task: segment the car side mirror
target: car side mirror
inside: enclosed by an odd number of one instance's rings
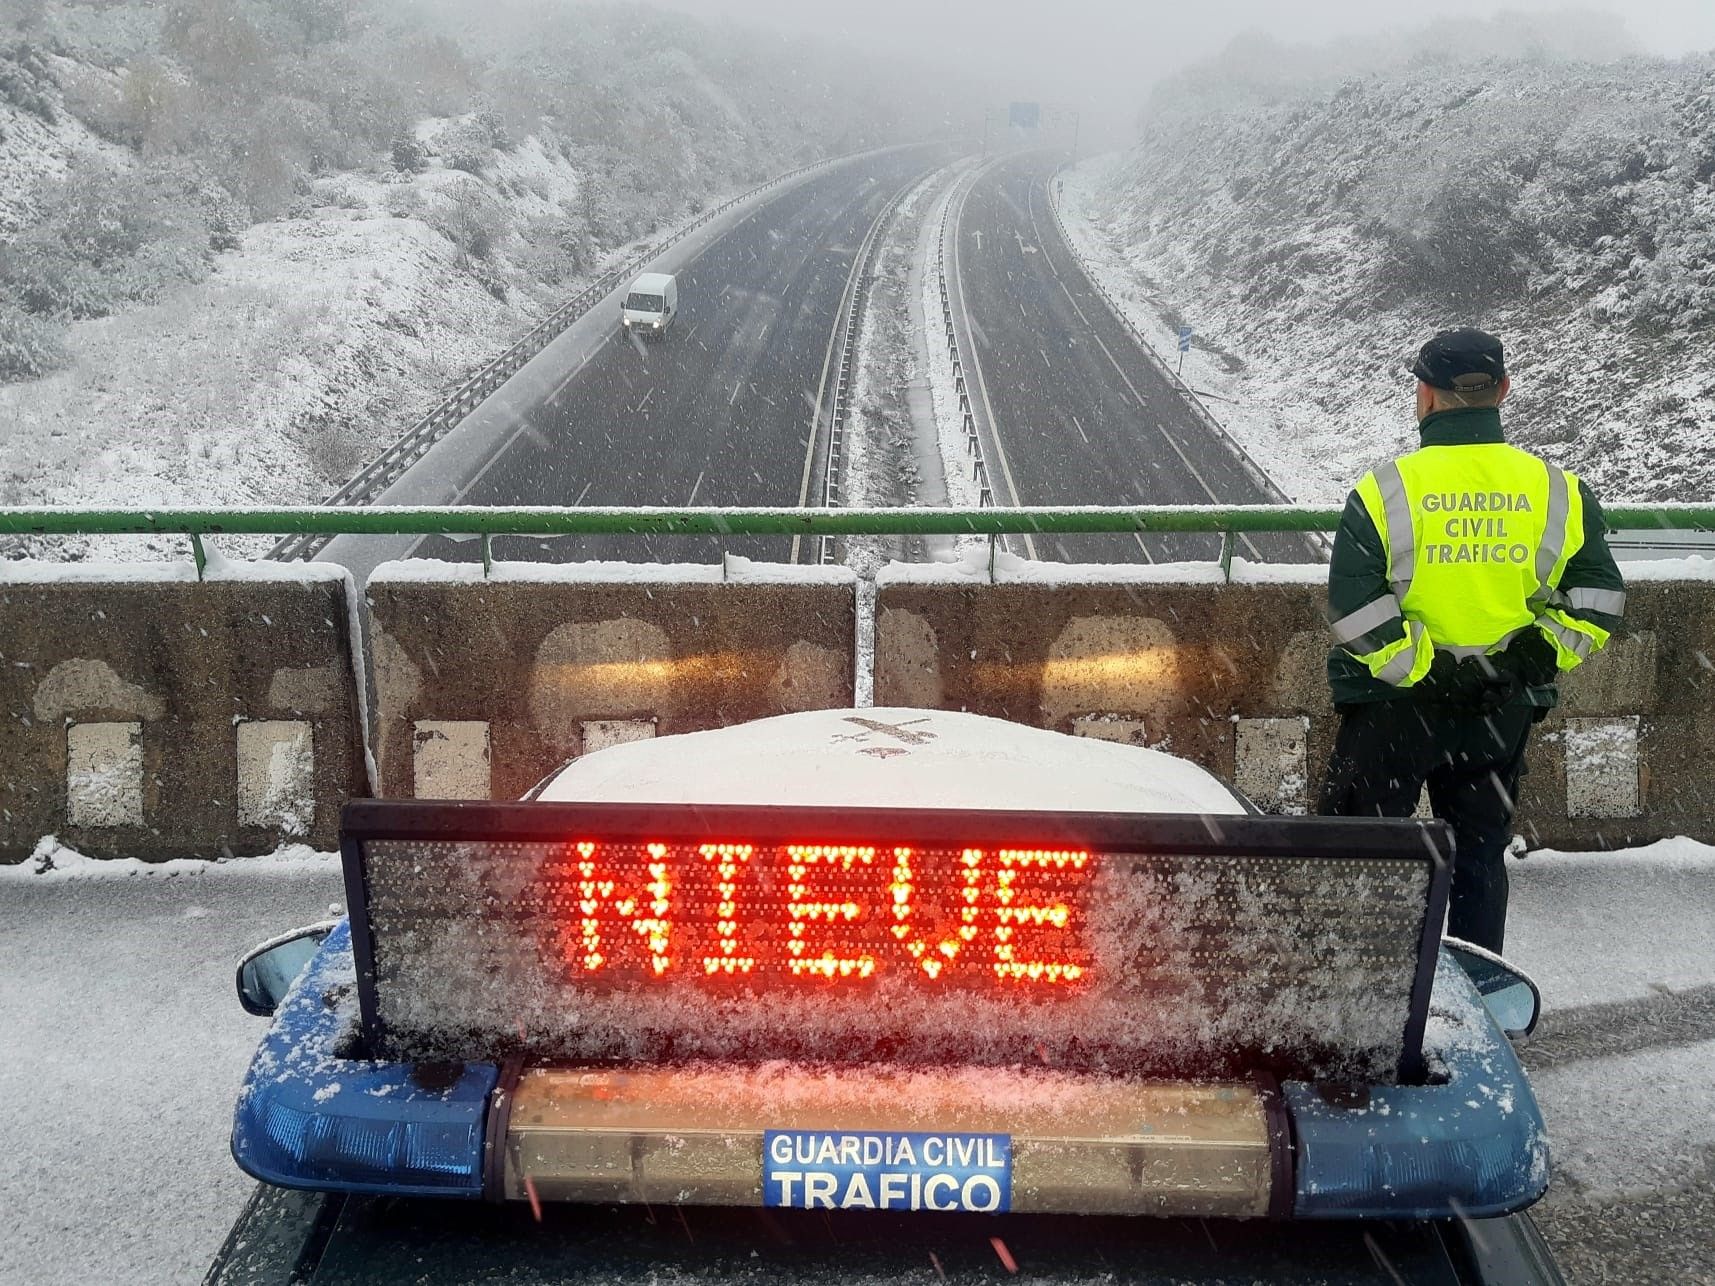
[[[1449,953],[1461,966],[1469,977],[1494,1021],[1509,1038],[1527,1038],[1534,1030],[1541,1011],[1540,991],[1532,979],[1496,954],[1478,946],[1448,937],[1443,943]]]
[[[283,998],[337,923],[328,921],[304,927],[265,942],[254,948],[241,959],[236,969],[236,986],[239,1002],[246,1012],[258,1016],[272,1016]]]

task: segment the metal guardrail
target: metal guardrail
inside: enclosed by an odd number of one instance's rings
[[[979,487],[979,506],[994,507],[995,500],[978,433],[966,375],[957,340],[945,263],[946,232],[949,215],[958,196],[956,187],[943,205],[936,243],[936,265],[944,329],[967,451],[972,460],[972,477]]]
[[[895,194],[872,224],[858,252],[857,261],[861,266],[854,281],[844,320],[845,330],[830,412],[828,457],[824,475],[823,504],[828,508],[840,507],[846,424],[856,372],[856,348],[884,230],[903,200],[922,181],[914,179]],[[819,561],[824,564],[834,563],[836,540],[830,536],[820,541]]]
[[[575,296],[546,315],[519,339],[476,371],[323,502],[327,505],[356,506],[369,505],[490,395],[628,277],[650,261],[714,219],[767,190],[849,158],[839,156],[793,169],[705,211],[661,240],[601,274]],[[327,536],[301,532],[283,540],[268,553],[268,558],[287,561],[311,558],[327,543]]]
[[[1342,509],[1256,504],[1111,506],[807,508],[778,507],[365,506],[185,507],[113,509],[79,506],[31,506],[0,508],[0,535],[221,534],[308,533],[334,535],[531,535],[676,534],[697,536],[824,535],[1089,534],[1143,532],[1290,532],[1335,530]],[[1715,503],[1605,508],[1610,527],[1715,530]]]
[[[1232,537],[1241,532],[1328,532],[1337,529],[1341,509],[1265,505],[1005,507],[974,508],[718,508],[295,506],[268,508],[175,508],[120,510],[85,507],[36,506],[0,509],[0,535],[182,534],[190,537],[200,571],[205,559],[200,538],[213,534],[462,535],[482,537],[485,566],[492,536],[651,534],[725,537],[783,535],[814,538],[823,536],[1091,534],[1185,532],[1215,533],[1224,537],[1223,564],[1230,560]],[[1610,529],[1630,531],[1715,530],[1715,504],[1684,503],[1609,507],[1603,512]]]

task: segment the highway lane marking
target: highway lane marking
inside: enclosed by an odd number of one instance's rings
[[[462,504],[466,496],[476,487],[499,460],[509,452],[520,436],[530,428],[529,420],[521,420],[519,425],[496,452],[492,453],[483,466],[455,495],[453,504]],[[548,400],[550,404],[558,400],[561,393],[595,357],[613,342],[617,333],[610,333],[607,338],[586,354],[582,361],[556,386]]]
[[[1191,462],[1188,456],[1171,433],[1160,422],[1150,422],[1178,457],[1185,469],[1202,488],[1212,503],[1222,503],[1207,481]],[[1142,409],[1148,410],[1149,404],[1140,392],[1092,325],[1091,334]],[[1238,538],[1259,561],[1266,561],[1250,537],[1241,533]],[[1035,186],[1030,187],[1029,208],[1034,231],[1041,240],[1040,228],[1036,221],[1034,206]],[[1048,259],[1052,266],[1052,255]]]
[[[1056,270],[1055,274],[1057,282],[1081,320],[1089,326],[1089,319],[1084,313],[1064,281]],[[1049,263],[1052,267],[1052,259]]]
[[[968,185],[958,196],[959,205],[957,216],[954,220],[953,255],[953,269],[960,310],[965,319],[969,351],[967,358],[975,376],[986,414],[989,431],[1014,508],[1019,506],[1018,492],[995,420],[976,342],[969,324],[970,313],[964,289],[957,226],[963,217],[965,201],[982,174],[1000,164],[998,157],[990,166],[973,174]],[[1028,557],[1034,561],[1038,559],[1032,535],[1026,534],[1022,538]]]
[[[1059,271],[1052,253],[1044,253],[1044,260],[1068,300],[1081,320],[1086,326],[1090,325],[1088,317],[1084,313]],[[1040,226],[1037,221],[1034,206],[1035,186],[1031,184],[1028,188],[1028,206],[1034,234],[1039,245],[1047,245],[1042,235]]]
[[[1170,434],[1159,424],[1153,424],[1157,432],[1176,454],[1186,470],[1202,488],[1212,503],[1220,503],[1218,497],[1208,483],[1194,466],[1186,453]],[[1149,404],[1137,389],[1117,359],[1099,335],[1092,331],[1092,336],[1142,409],[1148,410]]]
[[[699,471],[699,473],[686,503],[687,507],[694,505],[696,496],[704,477],[704,471]]]
[[[1156,421],[1146,421],[1150,424],[1174,452],[1189,475],[1200,485],[1211,502],[1217,504],[1223,503],[1203,476],[1193,464],[1187,454],[1173,435],[1168,432],[1164,425]],[[1124,370],[1098,334],[1092,330],[1092,336],[1141,406],[1147,411],[1149,404],[1136,389]],[[1238,538],[1251,552],[1258,562],[1267,561],[1248,534],[1240,533]]]

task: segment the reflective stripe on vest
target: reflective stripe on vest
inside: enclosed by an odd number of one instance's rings
[[[1332,623],[1331,628],[1337,642],[1344,644],[1353,643],[1378,627],[1401,616],[1402,612],[1398,599],[1393,594],[1386,594],[1361,607]]]
[[[1570,505],[1568,479],[1564,471],[1552,465],[1547,465],[1549,490],[1547,514],[1543,539],[1537,550],[1535,565],[1536,576],[1540,587],[1551,589],[1556,580],[1554,572],[1567,543],[1566,520]]]
[[[1375,472],[1376,484],[1387,520],[1385,536],[1388,547],[1388,573],[1396,598],[1402,600],[1411,588],[1415,567],[1414,531],[1410,506],[1406,493],[1403,478],[1397,462],[1391,461]]]
[[[1616,617],[1623,616],[1626,605],[1626,592],[1619,590],[1578,587],[1563,596],[1571,609],[1593,611]]]
[[[1553,600],[1572,603],[1554,590],[1567,561],[1583,543],[1582,499],[1574,476],[1504,442],[1427,447],[1383,466],[1361,480],[1358,491],[1387,552],[1387,577],[1404,618],[1425,625],[1436,645],[1462,655],[1477,654],[1502,644]],[[1356,611],[1336,626],[1357,625]]]

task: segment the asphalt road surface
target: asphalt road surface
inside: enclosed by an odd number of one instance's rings
[[[457,502],[470,505],[797,506],[804,503],[814,417],[840,304],[860,244],[891,198],[946,159],[940,148],[897,150],[815,176],[768,202],[704,250],[679,276],[680,312],[662,340],[648,342],[622,334],[616,315],[612,336],[521,423],[517,434],[468,485]],[[723,546],[734,553],[785,562],[791,552],[788,538],[718,541],[713,539],[622,537],[499,537],[493,542],[496,557],[534,561],[715,561]],[[477,556],[474,544],[437,537],[422,541],[416,556],[467,560]]]
[[[1194,415],[1172,384],[1153,366],[1093,288],[1056,227],[1046,191],[1059,158],[1033,151],[1005,158],[980,172],[964,201],[952,255],[956,309],[961,307],[982,387],[976,396],[997,442],[988,464],[998,503],[1024,505],[1276,503],[1248,474],[1229,446]],[[1182,534],[1140,537],[1032,537],[1033,556],[1072,561],[1207,560],[1218,555],[1218,536]],[[1238,554],[1260,561],[1308,561],[1316,556],[1301,537],[1259,536],[1238,541]]]

